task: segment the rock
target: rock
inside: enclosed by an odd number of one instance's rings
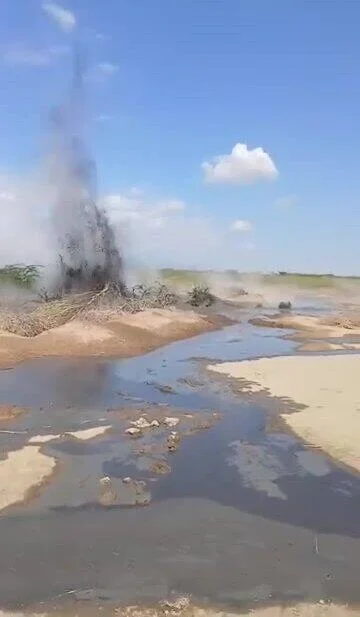
[[[286,301],[281,301],[278,306],[279,310],[290,310],[292,309],[292,305],[290,301],[284,302]]]
[[[172,599],[165,600],[160,602],[160,605],[163,610],[165,614],[178,614],[184,611],[189,608],[190,602],[190,598],[186,596],[181,596],[176,598]]]
[[[167,440],[167,444],[168,450],[173,452],[177,450],[179,446],[180,442],[180,437],[178,433],[177,432],[173,432],[168,436]]]
[[[128,435],[133,438],[140,438],[142,435],[142,430],[138,428],[134,427],[132,427],[125,430],[125,434]]]
[[[165,417],[163,421],[165,425],[169,428],[174,428],[179,424],[180,420],[179,418],[175,417]]]
[[[106,507],[116,504],[117,497],[116,493],[112,485],[112,481],[109,477],[105,477],[99,480],[99,495],[98,499],[100,504]]]
[[[150,428],[151,425],[147,419],[143,417],[140,417],[139,419],[135,421],[131,421],[130,424],[134,427],[138,429],[145,429]]]
[[[150,427],[153,428],[159,428],[160,426],[160,422],[157,420],[155,419],[150,423]]]
[[[123,478],[122,482],[125,484],[130,484],[132,481],[133,480],[129,477],[125,477],[127,478]]]
[[[162,460],[154,460],[151,465],[151,471],[156,474],[161,475],[166,475],[170,473],[171,472],[171,468],[169,464],[166,461]]]

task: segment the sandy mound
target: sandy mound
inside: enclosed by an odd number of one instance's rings
[[[95,342],[101,342],[106,341],[114,337],[114,334],[107,328],[94,324],[85,322],[78,319],[67,323],[61,326],[45,332],[39,335],[39,338],[46,341],[47,336],[52,339],[56,337],[68,339],[72,339],[74,341],[85,344]]]
[[[227,322],[226,318],[216,316],[212,317],[205,317],[194,312],[175,309],[153,309],[133,314],[123,313],[109,318],[105,312],[103,322],[99,323],[100,315],[98,311],[96,322],[78,318],[34,337],[26,337],[9,334],[2,335],[0,350],[0,367],[5,368],[13,366],[18,362],[34,358],[49,357],[128,357],[143,354],[169,342],[175,341],[221,327]]]
[[[360,383],[356,378],[360,369],[360,354],[353,355],[305,356],[266,358],[250,361],[227,363],[209,366],[209,370],[215,371],[245,381],[244,389],[251,392],[266,392],[272,396],[290,400],[295,403],[306,407],[302,410],[291,414],[283,414],[284,420],[301,438],[321,448],[339,461],[360,471],[360,442],[358,437],[360,433]]]
[[[56,464],[55,459],[41,453],[40,447],[32,446],[27,446],[19,450],[10,452],[5,460],[0,461],[0,510],[25,500],[28,496],[30,491],[40,486],[44,481],[48,480],[55,470]]]
[[[175,323],[183,325],[200,323],[203,319],[200,315],[192,311],[184,311],[177,309],[156,309],[152,310],[148,310],[141,313],[129,314],[124,314],[116,320],[121,323],[151,331],[160,331],[165,328],[171,326]]]

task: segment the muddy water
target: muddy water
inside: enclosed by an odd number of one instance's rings
[[[109,432],[88,442],[62,437],[43,446],[43,452],[59,460],[59,472],[30,502],[5,511],[0,518],[0,605],[13,608],[36,606],[49,609],[77,601],[105,604],[158,601],[172,592],[191,594],[197,599],[237,606],[257,602],[331,599],[344,602],[359,602],[360,534],[360,479],[341,469],[319,452],[308,450],[292,436],[279,430],[268,431],[268,411],[261,405],[234,393],[224,381],[209,380],[199,359],[228,360],[292,353],[293,344],[278,337],[280,333],[241,324],[165,347],[140,358],[117,361],[36,361],[0,373],[0,402],[30,406],[32,411],[7,426],[1,426],[0,441],[2,452],[23,446],[31,436],[48,433],[60,434],[101,425],[112,425]],[[163,447],[167,433],[162,429],[149,432],[143,439],[134,441],[123,435],[128,423],[118,410],[126,407],[136,420],[148,403],[153,411],[181,417],[188,413],[201,420],[218,411],[222,415],[211,427],[182,437],[178,452],[166,454]],[[110,507],[103,507],[98,501],[99,479],[109,475],[117,496]],[[121,480],[127,477],[145,481],[144,500],[152,499],[147,507],[134,506],[134,494]],[[154,457],[169,462],[171,474],[156,477],[151,468],[152,456],[134,450],[153,445],[157,453]]]

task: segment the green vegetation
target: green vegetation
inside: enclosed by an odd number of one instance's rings
[[[185,286],[196,285],[200,284],[204,282],[206,273],[201,271],[197,271],[182,269],[162,268],[159,273],[160,277],[170,285],[179,286]]]
[[[160,276],[170,284],[186,286],[206,284],[207,279],[209,275],[225,276],[229,281],[233,281],[234,285],[238,284],[246,288],[247,280],[250,284],[255,280],[259,285],[270,286],[285,285],[307,290],[333,289],[345,283],[360,284],[360,277],[356,276],[338,276],[331,274],[315,274],[283,272],[267,274],[255,273],[242,273],[236,270],[226,270],[222,272],[168,269],[164,269],[160,271]]]
[[[33,288],[40,275],[39,266],[34,265],[12,264],[0,268],[0,284],[6,284],[29,289]]]
[[[195,285],[188,294],[188,301],[192,306],[197,307],[204,306],[208,307],[212,305],[215,301],[215,297],[211,293],[209,288],[205,285]]]

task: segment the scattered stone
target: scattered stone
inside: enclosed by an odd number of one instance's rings
[[[167,446],[169,451],[173,452],[177,450],[179,446],[180,442],[180,437],[178,433],[176,432],[171,432],[167,439]]]
[[[125,484],[130,484],[132,481],[133,480],[129,477],[125,477],[127,478],[123,478],[122,482]]]
[[[173,599],[164,600],[160,602],[160,605],[165,614],[165,615],[172,614],[179,614],[189,608],[190,602],[190,598],[186,596],[180,596]]]
[[[150,428],[151,424],[150,423],[146,418],[142,417],[139,418],[139,419],[135,421],[131,421],[130,424],[134,427],[138,429],[145,429]]]
[[[135,427],[131,427],[125,430],[125,434],[130,436],[130,437],[135,439],[138,438],[142,437],[143,434],[141,429]]]
[[[166,475],[170,473],[171,472],[171,468],[169,464],[165,461],[161,460],[156,460],[154,461],[153,461],[150,468],[152,472],[157,474],[160,475]]]
[[[153,382],[148,385],[151,385],[157,389],[161,392],[167,394],[176,394],[176,392],[172,386],[168,385],[156,384],[158,383]]]
[[[292,308],[292,303],[289,301],[281,301],[278,306],[279,310],[283,310],[290,311]]]
[[[180,419],[176,417],[165,417],[163,423],[169,428],[174,428],[180,423]]]
[[[111,478],[107,476],[99,480],[99,496],[98,500],[101,505],[106,507],[116,504],[117,496],[112,484]]]

